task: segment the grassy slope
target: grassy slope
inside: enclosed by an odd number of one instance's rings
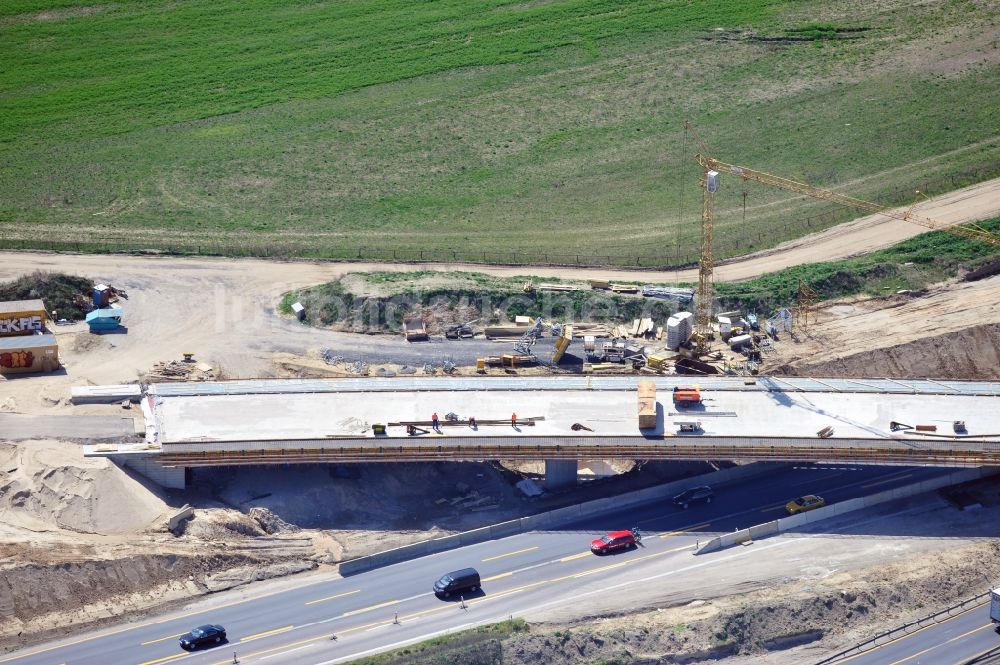
[[[966,170],[1000,163],[995,109],[1000,107],[999,69],[987,61],[998,44],[975,39],[995,28],[998,10],[965,0],[915,8],[889,1],[876,10],[850,0],[832,2],[628,3],[594,0],[551,2],[314,2],[120,3],[90,14],[72,8],[83,3],[19,1],[0,6],[0,55],[11,65],[0,72],[0,234],[37,238],[29,223],[51,223],[68,238],[124,239],[136,246],[179,245],[181,235],[202,249],[227,251],[254,232],[271,250],[345,256],[410,248],[630,255],[691,260],[698,206],[697,173],[687,156],[696,148],[679,130],[683,117],[693,117],[720,157],[828,185],[852,181],[850,193],[889,201],[927,180],[932,194],[967,179]],[[789,201],[784,194],[751,187],[744,223],[741,186],[729,184],[719,196],[719,255],[763,247],[846,217],[818,202]],[[706,38],[714,27],[753,26],[758,33],[780,35],[815,18],[868,29],[859,40],[779,45]],[[876,177],[871,175],[929,157],[929,162]],[[41,20],[32,12],[58,6],[53,19]],[[947,65],[955,47],[971,62]]]
[[[846,260],[797,266],[741,283],[720,283],[715,286],[723,310],[733,306],[769,312],[796,303],[801,281],[814,290],[821,300],[860,293],[887,295],[903,289],[917,290],[956,275],[961,270],[971,270],[1000,260],[1000,250],[977,241],[964,239],[945,232],[930,232],[876,252]],[[1000,217],[982,223],[981,227],[1000,234]]]
[[[308,323],[326,326],[347,326],[360,331],[400,331],[403,316],[427,306],[442,305],[461,314],[454,322],[482,316],[483,323],[495,323],[490,314],[499,308],[508,320],[518,315],[543,316],[552,321],[624,321],[649,316],[660,322],[679,309],[671,302],[613,295],[597,291],[522,293],[521,286],[532,276],[500,278],[481,273],[449,272],[446,283],[441,283],[442,273],[424,271],[351,273],[340,280],[285,294],[278,308],[284,315],[291,315],[291,303],[301,301],[309,315]],[[806,283],[823,300],[854,294],[887,295],[903,289],[919,290],[965,271],[1000,262],[1000,250],[977,241],[964,239],[945,232],[931,232],[879,251],[846,260],[797,266],[744,282],[716,284],[720,310],[737,308],[769,315],[781,308],[795,305],[801,284]],[[1000,217],[983,222],[981,227],[1000,234]],[[375,296],[357,295],[374,287],[380,292]]]
[[[439,315],[449,312],[449,323],[460,323],[477,318],[481,325],[511,322],[517,316],[545,317],[548,321],[630,321],[641,316],[663,321],[678,310],[677,304],[671,301],[625,296],[599,291],[552,292],[537,290],[530,293],[523,292],[522,286],[530,277],[499,278],[481,273],[450,272],[445,283],[440,282],[441,273],[417,271],[413,272],[384,272],[350,273],[339,280],[284,294],[278,311],[291,316],[291,304],[301,302],[307,314],[306,323],[324,326],[335,326],[361,332],[401,332],[403,317],[431,308]],[[351,286],[357,283],[380,286],[378,295],[361,295]],[[503,317],[494,316],[498,310]]]
[[[522,619],[516,618],[449,634],[421,642],[411,646],[352,661],[350,665],[493,665],[503,662],[501,647],[502,641],[515,634],[529,632],[530,626]]]

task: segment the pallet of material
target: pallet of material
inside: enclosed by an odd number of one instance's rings
[[[538,285],[537,289],[544,291],[576,291],[581,289],[581,287],[572,285],[549,283],[543,283]]]
[[[610,290],[615,293],[628,293],[632,294],[637,293],[640,291],[639,285],[631,284],[623,284],[611,283],[609,287]]]
[[[620,338],[624,338],[630,336],[630,326],[623,324],[618,324],[612,331],[612,337]]]
[[[602,326],[596,326],[583,329],[574,328],[574,337],[579,338],[588,336],[597,337],[607,337],[611,336],[611,331],[609,328]]]
[[[611,288],[611,282],[606,280],[590,280],[589,283],[591,289],[601,289],[606,290]]]
[[[525,332],[526,326],[489,326],[485,328],[484,333],[487,339],[502,338],[520,338]]]
[[[597,371],[601,371],[616,370],[621,371],[627,368],[626,366],[616,363],[585,363],[583,366],[583,373],[591,373]]]
[[[638,398],[638,425],[640,429],[651,429],[655,428],[657,424],[656,401],[656,390],[655,383],[650,380],[640,380],[637,388]]]

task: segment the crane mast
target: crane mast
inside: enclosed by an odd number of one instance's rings
[[[717,190],[717,171],[705,166],[701,184],[703,191],[703,200],[699,265],[699,279],[696,303],[695,329],[697,345],[703,347],[712,336],[712,313],[714,298],[714,262],[713,253],[714,195]]]

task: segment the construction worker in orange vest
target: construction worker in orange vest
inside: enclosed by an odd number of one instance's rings
[[[517,426],[517,415],[516,413],[512,413],[511,417],[511,421],[512,427],[516,428]]]
[[[431,417],[432,425],[433,429],[437,431],[438,430],[440,429],[439,424],[439,418],[437,413],[436,412],[432,414],[432,419]]]

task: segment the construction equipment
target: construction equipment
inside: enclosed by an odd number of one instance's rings
[[[676,407],[688,407],[698,405],[702,403],[702,397],[699,386],[675,386],[673,389],[673,402]]]
[[[725,172],[738,176],[745,181],[753,181],[846,206],[924,226],[930,229],[944,231],[961,237],[978,240],[1000,248],[1000,236],[976,224],[953,226],[928,218],[913,214],[914,204],[904,211],[898,210],[760,171],[727,163],[708,156],[709,149],[690,123],[685,121],[684,128],[697,142],[702,152],[695,156],[704,171],[700,183],[703,194],[700,253],[699,258],[699,279],[696,303],[695,333],[692,337],[697,352],[704,353],[707,349],[708,340],[712,338],[711,316],[714,292],[713,272],[714,268],[712,249],[714,229],[714,196],[718,188],[720,173]],[[803,318],[803,329],[807,325],[809,312],[814,300],[811,294],[800,290],[799,316]]]
[[[484,370],[486,366],[511,368],[532,366],[538,363],[537,357],[532,354],[505,354],[498,356],[490,356],[483,358],[477,359],[477,369],[481,360]]]
[[[452,326],[446,329],[445,333],[445,337],[449,339],[466,339],[474,337],[474,332],[472,325],[478,322],[481,319],[477,319],[461,324]]]
[[[422,318],[409,318],[403,320],[403,330],[406,341],[417,341],[429,339],[425,323]]]
[[[701,353],[707,351],[709,341],[713,335],[711,319],[714,296],[714,262],[712,253],[714,228],[714,196],[718,188],[718,172],[702,161],[701,154],[708,154],[707,146],[689,122],[685,121],[684,127],[697,141],[703,153],[695,156],[703,167],[703,175],[700,184],[703,191],[703,201],[701,225],[701,242],[699,258],[699,279],[696,299],[695,330],[692,336],[696,352]]]
[[[544,317],[539,316],[531,327],[527,329],[515,343],[515,351],[523,355],[531,355],[531,348],[535,342],[541,335],[544,325]]]
[[[573,337],[573,327],[570,323],[561,327],[560,334],[556,341],[556,345],[553,354],[551,362],[554,365],[559,363],[572,341]]]

